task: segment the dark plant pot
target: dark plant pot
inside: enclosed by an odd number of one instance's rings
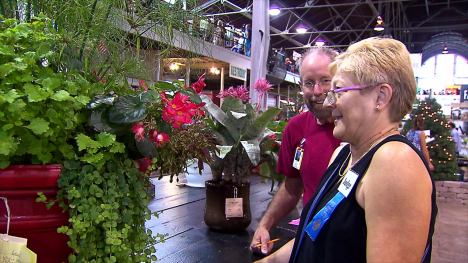
[[[234,198],[234,184],[229,184],[221,185],[210,180],[205,182],[206,194],[206,203],[204,215],[204,219],[205,223],[210,229],[219,231],[234,232],[243,230],[249,226],[251,222],[250,199],[250,183],[246,183],[241,185],[235,185],[237,189],[237,198],[243,198],[243,217],[226,218],[225,207],[226,198]]]
[[[58,190],[57,180],[61,172],[60,165],[11,165],[4,169],[0,169],[0,196],[7,198],[11,216],[9,232],[9,235],[27,238],[27,247],[37,254],[37,262],[68,262],[68,257],[72,250],[68,247],[67,243],[69,239],[67,235],[57,233],[57,228],[64,225],[68,225],[69,213],[62,213],[62,210],[57,203],[48,210],[43,202],[35,202],[38,197],[38,192],[43,192],[48,199],[56,199],[56,195]],[[7,212],[4,201],[0,199],[0,233],[6,233],[7,225]]]

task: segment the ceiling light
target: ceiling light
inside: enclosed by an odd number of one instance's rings
[[[375,27],[374,28],[375,31],[383,31],[385,28],[383,21],[383,20],[380,15],[379,17],[378,15],[377,19],[377,23]]]
[[[173,70],[178,70],[179,68],[179,66],[175,63],[171,63],[169,66],[170,69]]]
[[[275,16],[275,15],[279,15],[281,11],[281,10],[277,4],[273,1],[272,0],[270,6],[269,10],[269,14]]]
[[[447,46],[445,46],[442,52],[442,54],[448,54],[448,50]]]
[[[269,14],[275,16],[275,15],[279,15],[281,11],[279,7],[271,7],[269,10]]]
[[[307,28],[303,26],[300,26],[296,28],[296,30],[298,33],[302,33],[301,34],[306,32],[307,30]]]
[[[316,41],[315,44],[317,46],[323,46],[325,43],[325,41],[320,39]]]

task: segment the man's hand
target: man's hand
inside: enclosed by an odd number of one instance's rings
[[[255,232],[252,241],[250,245],[250,249],[254,252],[263,254],[264,255],[268,255],[272,249],[274,244],[274,243],[267,244],[270,240],[270,236],[268,231],[265,227],[259,226]],[[258,244],[261,244],[261,247],[257,247]]]

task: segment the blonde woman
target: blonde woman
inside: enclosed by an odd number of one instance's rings
[[[423,155],[414,145],[398,132],[398,126],[404,116],[411,111],[416,94],[416,86],[409,53],[404,45],[397,40],[380,38],[369,38],[353,44],[330,65],[331,72],[333,76],[331,89],[327,94],[323,107],[330,108],[335,119],[334,136],[349,143],[335,151],[314,195],[304,207],[295,240],[288,243],[275,253],[260,262],[310,262],[431,262],[432,237],[437,213],[435,187]]]

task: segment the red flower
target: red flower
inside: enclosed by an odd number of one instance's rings
[[[132,130],[135,134],[135,139],[137,142],[144,141],[144,135],[145,131],[143,126],[139,125],[136,125],[132,127]]]
[[[161,146],[165,143],[169,141],[170,141],[170,136],[164,133],[158,133],[156,129],[152,129],[149,133],[149,137],[150,141],[154,143],[156,147],[160,147]]]
[[[205,73],[203,73],[202,77],[201,75],[197,82],[193,83],[192,84],[190,87],[192,90],[198,94],[200,94],[201,93],[203,89],[206,85],[204,82],[204,77]]]
[[[137,88],[138,89],[144,89],[146,92],[148,89],[145,84],[145,80],[140,80],[139,85]]]
[[[182,125],[182,123],[180,122],[179,122],[176,121],[172,122],[172,127],[175,129],[180,129]]]
[[[272,139],[276,139],[276,134],[271,134],[273,135],[271,135],[266,136]]]
[[[168,98],[165,92],[164,91],[159,93],[161,98],[161,101],[167,103],[169,102]]]

